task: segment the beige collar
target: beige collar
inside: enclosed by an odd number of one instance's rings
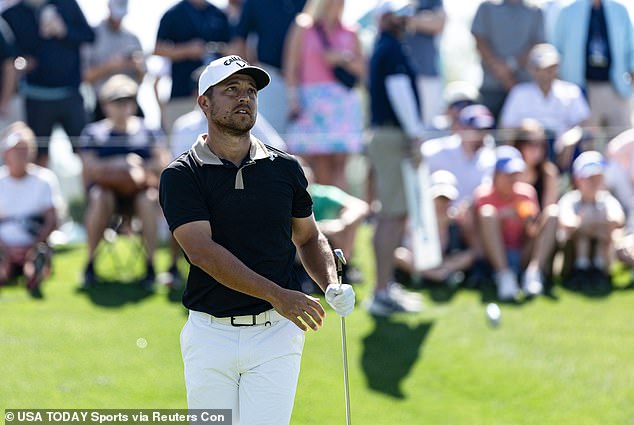
[[[192,147],[193,158],[201,165],[205,164],[208,165],[223,165],[222,161],[210,150],[206,143],[207,134],[200,134]],[[251,143],[249,154],[250,159],[254,160],[270,158],[274,153],[270,152],[264,144],[254,136],[250,135]]]

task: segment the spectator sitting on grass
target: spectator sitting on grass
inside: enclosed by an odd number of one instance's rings
[[[40,284],[50,274],[51,257],[52,253],[46,242],[50,234],[57,226],[57,208],[61,199],[57,177],[49,170],[31,163],[36,158],[37,149],[34,132],[24,123],[18,121],[5,128],[0,144],[5,165],[0,168],[0,286],[6,284],[9,279],[21,275],[25,277],[28,290],[36,297],[41,297]]]
[[[605,159],[598,151],[585,151],[573,163],[573,173],[575,189],[563,195],[559,202],[560,218],[561,242],[567,245],[567,252],[572,251],[573,267],[566,281],[571,288],[579,289],[592,282],[597,285],[609,283],[609,269],[611,262],[610,257],[613,244],[612,231],[624,227],[625,215],[617,199],[608,191],[604,187]]]
[[[439,266],[421,273],[421,277],[427,280],[446,283],[452,286],[459,284],[464,280],[465,274],[472,265],[475,259],[475,252],[465,236],[464,221],[467,210],[450,206],[452,202],[458,197],[458,190],[456,186],[456,177],[448,171],[440,170],[431,174],[430,178],[431,184],[429,190],[434,201],[435,213],[438,224],[438,231],[442,254],[442,262]],[[395,250],[395,262],[397,268],[412,276],[415,270],[413,255],[410,248],[402,246]]]
[[[358,227],[369,214],[370,208],[367,202],[348,193],[335,186],[314,183],[314,176],[312,170],[305,161],[300,160],[305,175],[309,183],[308,190],[313,201],[313,212],[319,228],[329,241],[332,247],[341,249],[349,260],[353,257],[353,250]],[[349,263],[343,266],[343,277],[344,283],[359,283],[362,279],[360,271]]]
[[[498,292],[498,297],[503,300],[515,300],[519,294],[517,277],[523,270],[522,283],[522,291],[529,296],[537,295],[543,292],[543,277],[546,266],[554,251],[557,222],[554,218],[542,223],[537,220],[540,210],[534,187],[518,180],[526,165],[519,151],[511,146],[501,146],[496,149],[496,162],[492,185],[483,185],[476,190],[475,205],[480,224],[481,238],[485,254],[494,271],[494,278]]]

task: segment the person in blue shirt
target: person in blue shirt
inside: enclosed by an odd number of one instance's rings
[[[442,113],[442,79],[440,73],[440,57],[438,45],[438,38],[443,31],[446,19],[442,0],[417,0],[416,13],[409,23],[409,30],[404,40],[406,50],[417,76],[417,86],[421,107],[422,118],[426,127],[433,127],[433,118]]]
[[[73,143],[75,137],[79,136],[86,122],[83,99],[79,90],[81,81],[80,44],[94,42],[94,33],[75,0],[25,0],[5,10],[2,15],[9,25],[15,36],[18,55],[26,59],[25,71],[26,76],[22,90],[25,100],[27,124],[31,127],[38,138],[49,138],[55,124],[61,125]],[[36,163],[46,165],[48,161],[48,143],[40,141]]]
[[[560,79],[577,84],[585,90],[590,108],[592,125],[605,126],[608,139],[614,137],[622,131],[631,127],[631,111],[630,101],[632,94],[632,78],[634,74],[634,28],[627,9],[621,2],[610,0],[578,0],[561,9],[557,18],[552,43],[561,54],[560,71]]]

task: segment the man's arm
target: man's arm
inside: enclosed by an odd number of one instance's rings
[[[324,292],[329,284],[337,282],[337,274],[331,247],[325,236],[319,231],[313,215],[305,218],[293,218],[292,223],[293,237],[293,241],[296,246],[303,265],[311,277],[320,287]]]
[[[311,297],[300,292],[283,288],[275,283],[251,270],[228,250],[212,240],[212,231],[209,223],[205,221],[195,221],[178,226],[173,233],[177,241],[186,254],[192,264],[202,269],[220,283],[234,290],[269,302],[277,312],[292,321],[301,329],[307,331],[307,324],[315,331],[321,326],[325,312],[318,299]]]
[[[173,61],[194,60],[200,59],[206,54],[205,43],[200,39],[195,39],[181,43],[175,43],[168,40],[157,40],[154,53],[156,55],[165,57]]]
[[[443,31],[446,20],[446,15],[442,7],[431,10],[424,10],[419,12],[410,19],[409,24],[410,29],[423,34],[432,35],[438,35]]]

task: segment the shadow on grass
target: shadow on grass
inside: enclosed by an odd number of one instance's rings
[[[137,282],[103,280],[99,280],[93,287],[79,290],[82,293],[86,294],[94,304],[105,307],[110,307],[114,308],[121,307],[127,304],[132,304],[140,302],[154,293],[145,289]]]
[[[433,324],[432,322],[422,323],[413,327],[405,323],[394,322],[393,319],[387,318],[374,317],[375,326],[372,332],[363,339],[362,368],[367,378],[369,387],[374,390],[399,399],[407,398],[401,389],[401,382],[407,377],[420,355],[421,348]]]

